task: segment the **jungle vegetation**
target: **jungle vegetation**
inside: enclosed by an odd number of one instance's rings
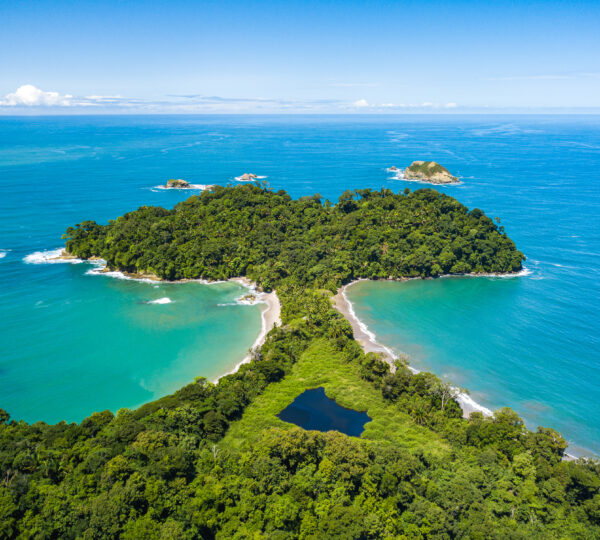
[[[147,273],[171,280],[190,278],[221,279],[245,275],[268,289],[284,279],[307,286],[336,289],[342,284],[358,278],[434,277],[443,274],[514,272],[520,270],[524,258],[504,231],[478,209],[469,210],[455,199],[430,188],[396,195],[388,189],[346,191],[334,206],[319,195],[294,200],[284,191],[273,192],[264,185],[244,185],[231,188],[218,187],[188,199],[169,211],[159,207],[142,207],[103,226],[88,220],[66,231],[66,247],[71,254],[84,258],[95,256],[103,258],[109,267],[136,273]]]
[[[523,258],[506,235],[479,211],[469,211],[453,199],[427,189],[396,196],[389,192],[346,193],[334,207],[316,196],[293,201],[283,192],[273,193],[265,185],[217,189],[177,205],[173,211],[145,207],[103,226],[87,221],[68,231],[67,250],[80,256],[103,256],[113,268],[172,277],[220,278],[244,274],[276,290],[282,305],[282,326],[272,329],[250,363],[212,384],[201,378],[169,396],[135,409],[96,413],[78,424],[27,424],[0,410],[0,535],[7,538],[254,539],[329,538],[472,539],[600,538],[600,465],[592,460],[563,461],[566,441],[552,429],[527,430],[516,412],[501,408],[489,419],[477,413],[463,420],[458,403],[444,393],[444,385],[431,373],[413,374],[400,359],[394,371],[374,353],[365,354],[353,337],[351,325],[331,305],[331,295],[338,285],[356,277],[432,275],[447,271],[516,271]],[[367,411],[372,419],[359,439],[340,434],[305,431],[275,417],[305,389],[320,386],[341,405]]]

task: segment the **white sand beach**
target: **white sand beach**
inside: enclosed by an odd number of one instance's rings
[[[334,306],[351,324],[356,341],[361,345],[365,353],[374,352],[382,354],[384,360],[390,364],[392,372],[395,371],[395,360],[399,357],[391,349],[376,341],[376,335],[357,317],[352,304],[348,299],[346,295],[347,289],[362,280],[357,280],[342,286],[332,300]],[[468,394],[461,392],[456,398],[463,411],[463,417],[468,418],[472,412],[480,412],[487,416],[492,416],[492,411],[473,400]],[[410,366],[407,367],[416,374],[420,371]]]
[[[336,295],[332,299],[334,307],[349,321],[352,327],[355,339],[362,347],[365,353],[373,352],[382,354],[385,361],[390,364],[392,371],[395,371],[395,361],[398,357],[390,349],[377,342],[375,334],[370,331],[366,325],[359,320],[354,311],[352,304],[347,298],[345,293],[348,288],[362,280],[357,280],[341,287]]]
[[[258,303],[264,304],[261,314],[262,322],[261,330],[257,338],[253,344],[248,355],[247,355],[230,371],[217,378],[215,382],[222,377],[237,372],[242,364],[250,362],[254,350],[258,349],[264,344],[268,332],[275,326],[281,326],[281,307],[279,299],[275,291],[268,292],[270,293],[261,292],[257,293],[258,299]],[[229,279],[239,283],[253,291],[257,290],[256,284],[247,278],[243,277],[238,277]]]

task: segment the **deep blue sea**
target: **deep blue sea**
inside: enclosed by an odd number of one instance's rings
[[[415,159],[434,159],[462,178],[460,185],[439,188],[470,207],[479,207],[492,217],[500,217],[506,230],[527,257],[528,275],[515,278],[451,278],[428,281],[361,283],[348,291],[357,313],[384,344],[409,355],[416,368],[429,369],[470,390],[472,397],[488,408],[511,406],[533,427],[544,425],[559,429],[571,443],[571,453],[600,453],[600,226],[600,116],[452,116],[313,117],[309,116],[208,116],[0,117],[0,344],[0,407],[27,421],[80,420],[95,410],[129,408],[172,391],[199,375],[214,378],[232,368],[246,353],[260,330],[260,307],[236,305],[235,300],[243,291],[237,284],[150,284],[92,275],[88,264],[33,264],[23,261],[31,253],[58,248],[65,228],[86,218],[103,222],[144,204],[171,207],[189,193],[153,189],[170,178],[183,178],[194,184],[227,184],[246,171],[266,176],[274,189],[286,188],[293,197],[317,193],[334,201],[345,189],[386,187],[396,191],[424,186],[392,178],[386,170],[391,164],[402,168]],[[170,303],[147,303],[169,297]]]

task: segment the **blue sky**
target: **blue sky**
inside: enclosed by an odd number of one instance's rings
[[[600,111],[600,2],[475,2],[370,2],[338,1],[172,2],[6,1],[0,2],[0,112],[4,114],[91,112],[252,112],[369,113],[501,111],[509,112],[564,111]]]

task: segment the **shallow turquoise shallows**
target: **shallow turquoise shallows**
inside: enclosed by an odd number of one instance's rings
[[[465,277],[422,281],[394,282],[361,282],[348,289],[347,297],[353,302],[356,315],[375,333],[378,341],[389,346],[397,353],[408,355],[411,365],[417,369],[434,372],[460,387],[466,388],[477,403],[492,410],[509,404],[525,418],[530,428],[550,425],[576,441],[588,439],[591,446],[585,449],[572,446],[569,451],[576,454],[600,450],[591,436],[599,430],[595,419],[600,417],[599,402],[590,402],[590,396],[596,395],[600,372],[598,364],[591,366],[586,363],[587,343],[571,342],[573,328],[584,326],[588,313],[575,314],[576,320],[565,322],[563,327],[552,327],[552,314],[541,311],[538,304],[527,301],[537,284],[534,277],[497,278]]]
[[[2,360],[2,406],[18,418],[56,422],[61,420],[78,421],[95,411],[133,407],[168,394],[201,376],[213,379],[234,368],[244,357],[260,330],[260,307],[240,305],[234,301],[247,290],[236,283],[206,284],[192,282],[179,284],[138,282],[88,273],[92,267],[86,263],[41,265],[29,272],[27,300],[23,299],[11,310],[11,316],[4,323],[4,345],[11,361]]]
[[[294,197],[317,193],[334,201],[347,188],[419,189],[424,185],[396,180],[385,170],[390,166],[404,167],[416,159],[437,160],[462,179],[461,185],[436,188],[500,220],[527,258],[528,276],[507,279],[465,278],[418,282],[361,284],[348,290],[359,314],[382,342],[409,354],[415,367],[429,369],[470,390],[474,398],[487,407],[512,406],[533,427],[540,424],[560,429],[571,443],[571,453],[600,453],[600,281],[600,116],[456,116],[351,116],[339,117],[289,116],[195,116],[0,118],[0,407],[25,420],[78,420],[97,409],[131,407],[172,391],[199,375],[213,378],[230,370],[246,353],[260,331],[260,307],[231,305],[242,290],[238,285],[154,285],[86,274],[89,265],[28,264],[22,260],[33,252],[56,248],[66,227],[87,218],[104,222],[146,203],[170,208],[190,194],[154,188],[170,178],[183,178],[194,184],[228,184],[245,171],[266,176],[274,189],[286,189]],[[143,303],[166,297],[174,301],[167,304]]]

